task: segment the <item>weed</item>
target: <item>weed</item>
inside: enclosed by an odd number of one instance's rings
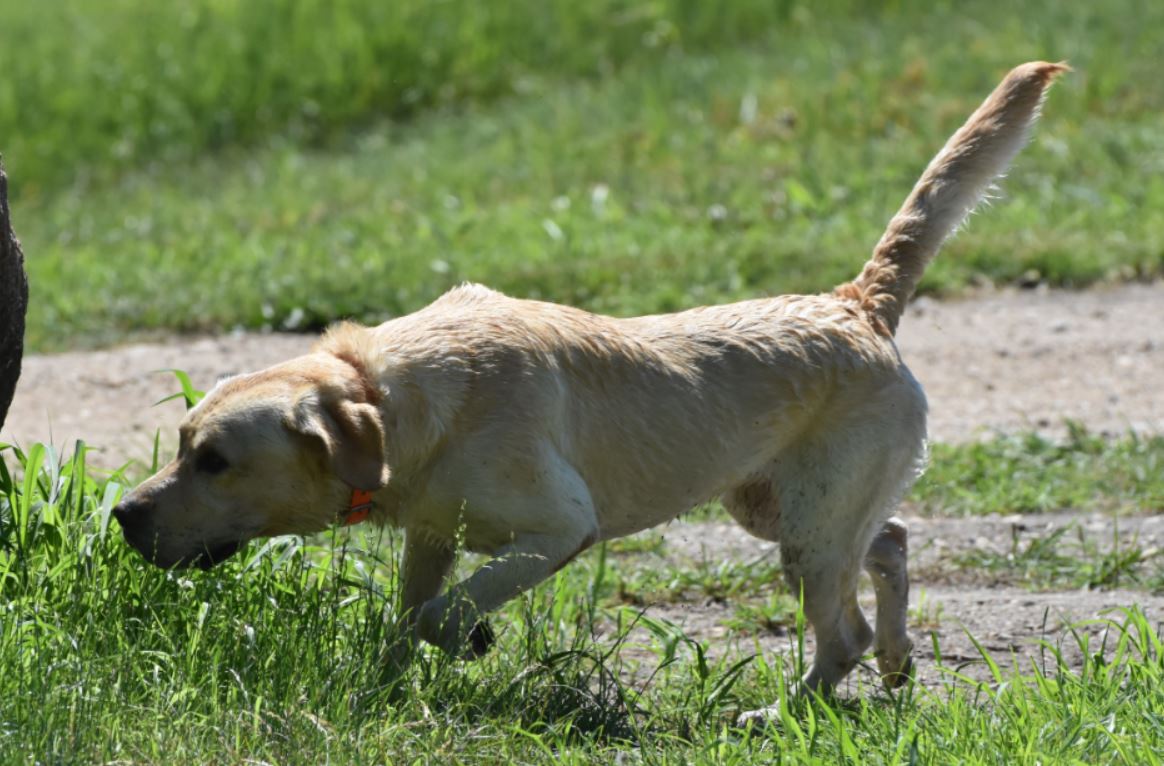
[[[1141,547],[1135,539],[1126,542],[1120,539],[1118,521],[1113,523],[1110,547],[1100,546],[1077,525],[1062,526],[1047,533],[1030,536],[1023,542],[1023,529],[1018,525],[1012,525],[1010,548],[1003,553],[987,550],[974,550],[957,556],[954,562],[959,566],[990,573],[1007,580],[1021,583],[1033,589],[1072,588],[1100,589],[1142,584],[1145,566],[1158,556],[1158,551]]]
[[[909,608],[909,623],[913,628],[934,630],[941,626],[944,608],[941,602],[931,600],[926,590],[922,588],[919,592],[914,606]]]
[[[733,630],[746,634],[753,633],[783,635],[794,625],[797,605],[796,601],[788,592],[777,592],[769,594],[760,601],[746,601],[735,603],[732,616],[725,620],[724,624]]]
[[[655,563],[619,565],[618,597],[625,603],[647,604],[682,601],[698,598],[723,603],[765,587],[783,588],[784,582],[778,558],[773,555],[766,554],[760,558],[749,561],[740,561],[730,557],[719,560],[713,560],[705,556],[697,560],[662,566]]]

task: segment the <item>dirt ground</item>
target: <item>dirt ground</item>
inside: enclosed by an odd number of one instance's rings
[[[899,334],[901,354],[929,394],[931,438],[956,443],[1019,429],[1058,433],[1065,419],[1078,420],[1094,431],[1164,433],[1164,283],[1075,292],[1036,290],[988,292],[959,301],[918,300],[906,315]],[[1026,667],[1046,656],[1039,639],[1061,646],[1071,663],[1082,662],[1082,653],[1064,626],[1101,615],[1107,610],[1138,604],[1157,622],[1164,616],[1164,596],[1129,589],[1033,592],[1027,583],[1007,580],[954,563],[968,551],[1005,551],[1066,524],[1071,532],[1060,538],[1066,555],[1081,555],[1080,540],[1086,538],[1102,551],[1133,537],[1140,547],[1154,553],[1164,541],[1164,517],[1121,518],[1117,537],[1109,517],[1072,515],[958,520],[909,517],[911,532],[913,631],[919,675],[931,688],[950,676],[936,665],[931,634],[939,638],[944,667],[985,679],[986,669],[967,633],[972,634],[1002,662],[1014,657]],[[1,441],[48,441],[67,449],[77,437],[100,450],[92,460],[110,467],[147,458],[158,430],[164,450],[173,448],[182,403],[154,404],[179,388],[165,368],[185,369],[198,387],[207,388],[221,375],[261,368],[307,350],[313,339],[299,335],[235,334],[213,338],[185,338],[100,351],[29,357]],[[723,623],[731,614],[731,603],[652,604],[649,613],[671,619],[716,648],[788,650],[795,647],[795,637],[780,632],[741,636]],[[771,553],[773,545],[755,540],[733,526],[676,522],[653,533],[666,537],[662,555],[687,561],[736,555],[751,560]],[[1104,625],[1091,625],[1086,632],[1099,636]],[[862,671],[854,683],[873,676]],[[862,600],[870,608],[870,592]]]
[[[978,641],[1000,666],[1030,672],[1033,663],[1052,670],[1057,660],[1042,642],[1057,648],[1070,666],[1079,668],[1085,657],[1080,637],[1091,641],[1089,655],[1101,650],[1109,657],[1120,632],[1110,625],[1123,619],[1122,609],[1138,606],[1157,626],[1164,617],[1164,593],[1150,593],[1127,581],[1105,589],[1038,590],[1013,570],[976,568],[965,563],[967,557],[987,552],[1003,558],[1065,529],[1054,548],[1058,555],[1098,557],[1120,546],[1121,551],[1136,546],[1150,557],[1158,556],[1164,541],[1164,516],[1122,517],[1115,530],[1110,515],[1065,513],[962,519],[934,519],[915,516],[907,505],[902,515],[910,529],[911,590],[909,628],[915,645],[914,659],[917,678],[932,691],[953,680],[954,674],[989,683],[991,672],[974,641]],[[738,630],[737,605],[732,599],[704,597],[645,604],[646,614],[675,622],[690,636],[708,642],[712,659],[751,653],[781,653],[793,656],[797,649],[797,634],[777,624]],[[670,568],[734,559],[751,562],[778,555],[776,545],[755,540],[733,523],[675,523],[644,534],[665,540],[653,554]],[[847,680],[848,691],[879,686],[872,662],[862,666]],[[874,606],[872,588],[866,580],[859,601],[871,620]],[[805,641],[805,657],[811,657],[814,643],[810,632]],[[631,640],[644,640],[646,631],[638,631]],[[942,658],[937,663],[935,640]]]

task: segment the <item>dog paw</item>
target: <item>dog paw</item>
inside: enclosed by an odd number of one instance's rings
[[[913,659],[911,654],[913,647],[911,641],[895,652],[876,652],[876,657],[879,673],[883,682],[888,689],[895,689],[901,687],[913,677],[914,671]]]
[[[483,618],[477,619],[478,612],[465,600],[453,601],[445,596],[439,596],[425,603],[418,614],[416,627],[419,637],[450,655],[465,660],[477,659],[484,655],[495,641],[495,634],[489,622]],[[469,624],[470,619],[474,621],[469,632],[463,632],[463,626]]]
[[[886,673],[882,674],[882,681],[889,689],[896,689],[906,684],[913,676],[914,667],[912,657],[908,655],[898,671]]]
[[[467,645],[463,658],[467,660],[475,660],[485,655],[495,642],[495,632],[487,619],[481,619],[474,624],[467,638]]]
[[[767,727],[771,723],[779,718],[779,704],[742,713],[736,718],[735,727],[739,729],[762,729]]]

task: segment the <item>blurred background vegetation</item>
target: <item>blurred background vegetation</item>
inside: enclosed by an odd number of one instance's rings
[[[1048,102],[1047,118],[1006,185],[1006,202],[976,219],[939,260],[921,289],[948,293],[981,281],[1039,280],[1068,285],[1159,275],[1164,265],[1164,88],[1156,70],[1164,57],[1164,4],[1124,0],[1100,4],[820,0],[512,1],[202,0],[186,3],[60,0],[37,4],[0,0],[0,149],[12,180],[16,219],[32,272],[29,344],[40,350],[118,341],[141,334],[246,328],[315,329],[340,316],[376,321],[416,308],[462,279],[623,315],[771,293],[823,289],[854,274],[926,161],[1008,68],[1029,58],[1067,59],[1077,69]]]

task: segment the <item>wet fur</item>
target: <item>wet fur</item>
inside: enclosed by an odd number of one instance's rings
[[[887,683],[901,683],[909,669],[907,532],[891,511],[918,472],[925,448],[925,395],[898,355],[892,334],[927,262],[1018,151],[1059,64],[1033,63],[1015,69],[934,159],[856,280],[824,295],[767,298],[658,316],[616,319],[550,303],[515,299],[476,285],[460,286],[416,313],[368,329],[348,323],[331,329],[311,354],[258,373],[233,378],[215,388],[182,424],[179,458],[133,493],[116,511],[130,541],[158,564],[214,563],[210,550],[264,534],[315,532],[336,522],[353,488],[375,491],[374,521],[404,528],[403,605],[419,636],[451,652],[482,651],[488,632],[473,628],[479,617],[548,576],[592,544],[658,525],[707,500],[721,497],[732,516],[753,535],[780,543],[784,571],[817,635],[817,652],[802,689],[828,689],[848,673],[871,642]],[[475,574],[442,593],[459,527],[469,548],[495,557]],[[871,573],[877,597],[875,628],[871,630],[855,600],[860,570]],[[211,473],[211,452],[229,467]]]

